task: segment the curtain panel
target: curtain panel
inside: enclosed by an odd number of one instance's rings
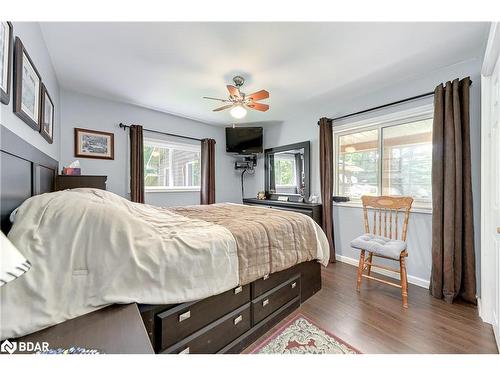
[[[469,302],[476,303],[476,283],[472,192],[469,105],[470,77],[438,85],[435,90],[434,99],[432,174],[433,211],[432,226],[432,253],[431,294],[450,303],[458,296]]]
[[[131,125],[129,130],[130,142],[130,182],[131,202],[144,203],[144,157],[143,134],[143,127],[140,125]]]
[[[319,152],[320,158],[320,173],[321,187],[322,209],[322,214],[323,228],[328,240],[330,248],[330,262],[336,262],[336,258],[334,242],[332,207],[333,187],[333,136],[332,121],[327,118],[320,118],[319,123],[320,133],[319,138],[320,148]]]
[[[201,179],[200,200],[200,204],[215,204],[215,147],[216,141],[213,139],[201,139]]]

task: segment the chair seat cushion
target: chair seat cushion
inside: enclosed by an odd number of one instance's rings
[[[351,246],[356,249],[365,250],[369,252],[387,257],[398,260],[400,257],[401,252],[405,250],[407,245],[405,241],[400,240],[396,240],[385,237],[372,234],[364,234],[351,241]]]

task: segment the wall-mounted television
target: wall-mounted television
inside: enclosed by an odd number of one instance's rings
[[[226,127],[226,152],[241,154],[254,154],[263,152],[263,127]]]

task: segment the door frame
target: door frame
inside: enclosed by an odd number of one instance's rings
[[[493,325],[496,296],[494,295],[495,291],[493,286],[497,280],[495,259],[499,254],[493,254],[496,250],[492,241],[491,228],[491,210],[489,210],[489,198],[491,195],[490,166],[490,153],[492,144],[490,140],[490,128],[491,124],[490,119],[492,101],[491,92],[493,83],[492,76],[495,67],[500,56],[500,23],[492,23],[491,25],[481,73],[481,263],[480,267],[481,283],[480,297],[478,299],[478,307],[480,316],[482,320]],[[497,346],[500,346],[500,337],[495,336],[497,341]]]

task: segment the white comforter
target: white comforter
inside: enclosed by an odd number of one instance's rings
[[[107,304],[137,302],[156,304],[179,303],[218,294],[238,285],[238,263],[234,238],[226,228],[203,221],[195,221],[154,206],[131,203],[109,192],[90,189],[76,189],[37,196],[29,199],[19,209],[9,237],[14,244],[33,265],[32,269],[23,276],[1,288],[0,331],[1,339],[20,336],[95,310]]]
[[[170,304],[195,300],[218,294],[237,286],[239,282],[237,249],[235,239],[228,229],[205,221],[190,219],[159,207],[132,203],[112,193],[95,189],[76,189],[31,197],[19,208],[14,225],[9,233],[10,240],[33,265],[31,270],[18,279],[0,288],[0,339],[18,337],[93,311],[109,304],[124,303]]]

